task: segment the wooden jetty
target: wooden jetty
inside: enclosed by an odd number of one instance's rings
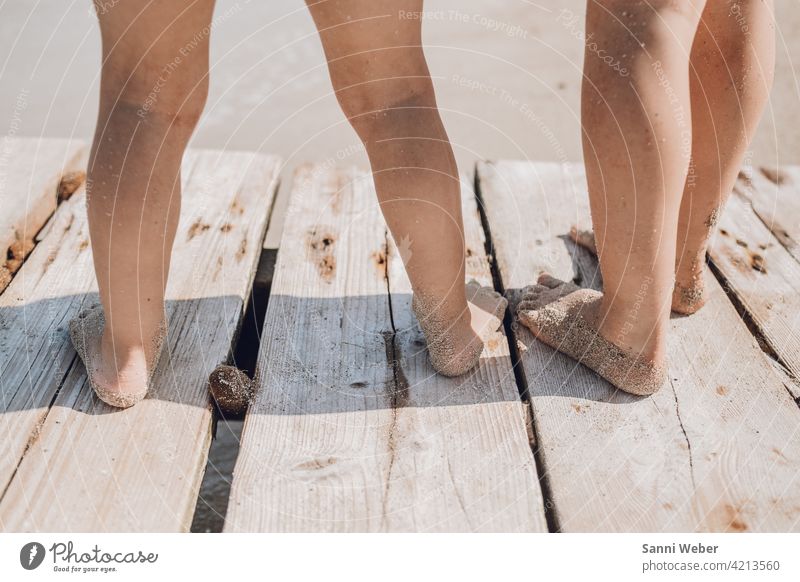
[[[275,191],[280,164],[274,157],[238,152],[195,151],[188,154],[184,166],[184,206],[174,252],[167,297],[171,326],[167,349],[154,376],[155,388],[145,401],[128,410],[118,411],[97,400],[87,382],[85,370],[68,340],[67,323],[82,307],[99,301],[89,247],[83,187],[57,208],[47,231],[0,297],[0,376],[3,382],[0,415],[0,527],[5,531],[185,531],[190,525],[212,435],[212,414],[206,382],[212,369],[229,358],[252,283]],[[19,205],[38,195],[55,196],[57,182],[22,176],[22,180],[6,182],[3,199],[16,198]],[[50,155],[49,175],[58,174],[67,162],[67,156]],[[22,167],[41,167],[40,161],[20,160]],[[20,148],[36,158],[37,147]],[[30,190],[46,185],[44,192]]]
[[[85,145],[59,140],[16,140],[14,170],[0,186],[0,225],[10,234],[0,240],[7,247],[26,239],[37,243],[22,261],[9,252],[8,286],[0,293],[0,529],[7,531],[187,531],[196,502],[214,426],[206,381],[209,371],[230,358],[252,285],[271,285],[257,364],[257,395],[246,416],[224,531],[506,531],[510,532],[697,531],[800,531],[800,197],[800,168],[743,171],[711,245],[707,279],[711,300],[697,315],[672,319],[670,383],[654,396],[640,399],[615,390],[595,374],[542,344],[511,321],[488,342],[477,371],[453,380],[434,374],[410,307],[410,287],[397,249],[382,220],[368,172],[325,165],[302,165],[285,185],[291,195],[281,242],[263,241],[278,183],[279,160],[253,153],[194,151],[186,156],[183,212],[168,293],[172,324],[168,357],[159,364],[153,394],[132,409],[117,412],[95,399],[66,333],[66,323],[82,306],[97,301],[81,188],[58,205],[58,183],[85,165]],[[468,253],[467,276],[505,292],[511,300],[543,270],[597,289],[602,285],[595,258],[568,240],[569,225],[589,221],[585,181],[580,165],[503,161],[483,163],[461,181]],[[22,213],[13,200],[35,200]],[[274,276],[256,269],[274,263]]]

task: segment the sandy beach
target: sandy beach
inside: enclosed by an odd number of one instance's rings
[[[462,169],[481,157],[580,161],[579,96],[584,2],[573,0],[558,3],[517,0],[457,2],[429,1],[423,14],[426,51],[437,88],[438,99]],[[212,32],[211,92],[204,118],[194,137],[193,146],[264,151],[281,155],[289,167],[306,160],[328,160],[341,164],[365,162],[359,142],[342,117],[331,91],[321,47],[302,1],[253,2],[248,0],[220,0],[217,4]],[[0,131],[25,136],[91,136],[96,113],[101,41],[90,1],[35,4],[14,0],[0,6]],[[794,64],[800,57],[800,7],[795,0],[776,0],[778,44],[775,86],[758,135],[751,148],[751,161],[765,165],[800,163],[800,137],[792,124],[781,117],[800,106],[800,81]]]

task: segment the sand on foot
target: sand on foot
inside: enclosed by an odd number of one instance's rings
[[[607,339],[598,331],[597,318],[602,294],[594,290],[581,288],[571,283],[564,282],[545,274],[540,277],[539,283],[525,288],[517,310],[518,320],[531,330],[538,340],[567,355],[593,370],[616,387],[626,392],[637,395],[649,395],[655,393],[667,380],[666,367],[651,361],[636,353],[623,349]]]
[[[482,287],[477,281],[471,280],[465,287],[469,313],[455,321],[451,318],[443,316],[437,308],[441,300],[427,300],[415,294],[411,304],[425,337],[432,366],[442,375],[450,377],[461,375],[471,370],[478,364],[484,345],[488,338],[502,326],[503,316],[507,307],[507,300],[490,287]]]
[[[152,355],[147,363],[147,373],[145,381],[127,381],[124,373],[115,374],[117,382],[109,382],[100,363],[102,337],[105,326],[105,318],[101,305],[95,305],[81,312],[69,322],[69,334],[74,347],[84,364],[90,385],[96,394],[103,402],[118,408],[129,408],[143,399],[147,394],[151,379],[164,347],[167,329],[166,317],[153,342]],[[133,384],[133,389],[129,386],[120,391],[119,384]]]
[[[690,315],[696,312],[705,305],[707,299],[701,267],[693,265],[692,274],[685,277],[686,281],[676,280],[674,287],[671,308],[673,312],[682,315]],[[574,225],[570,229],[569,237],[577,244],[585,248],[597,257],[597,250],[594,232],[590,229],[584,229]]]

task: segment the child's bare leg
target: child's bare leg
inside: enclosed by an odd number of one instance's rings
[[[734,185],[741,164],[767,101],[773,78],[775,57],[774,18],[771,0],[726,0],[706,3],[692,49],[690,75],[693,135],[692,155],[693,167],[685,186],[679,219],[675,291],[672,303],[673,311],[688,314],[694,312],[704,304],[703,270],[708,240],[719,213]]]
[[[454,156],[438,112],[433,87],[421,44],[421,22],[418,16],[422,9],[422,0],[328,0],[308,3],[322,40],[333,85],[342,108],[367,150],[382,211],[395,241],[411,250],[403,257],[414,294],[414,307],[427,340],[432,364],[442,374],[459,375],[476,365],[482,349],[482,325],[487,321],[475,306],[468,306],[464,283],[465,273],[465,246],[461,212],[459,180]],[[504,306],[502,298],[496,297],[495,307]]]
[[[688,66],[690,50],[703,2],[589,0],[587,12],[587,38],[582,95],[582,116],[584,153],[594,229],[604,285],[604,294],[577,290],[546,277],[530,291],[520,307],[520,317],[542,341],[586,363],[623,390],[643,395],[657,390],[665,379],[666,337],[673,286],[678,213],[690,155],[691,133]],[[607,55],[620,63],[627,75],[608,65]]]
[[[676,279],[671,310],[684,314],[692,314],[705,304],[703,272],[708,241],[714,225],[734,184],[745,153],[767,101],[773,78],[775,57],[773,11],[771,0],[707,2],[692,46],[690,74],[693,137],[692,142],[693,167],[687,178],[679,216],[676,263]],[[596,253],[594,232],[576,226],[570,234],[574,241]]]
[[[99,116],[89,163],[87,204],[92,250],[103,310],[88,314],[73,323],[71,332],[95,388],[103,399],[116,406],[130,406],[144,395],[164,334],[164,294],[180,209],[180,167],[182,155],[204,105],[207,89],[208,55],[208,31],[214,0],[197,0],[191,3],[124,3],[98,8],[103,48],[103,58]]]

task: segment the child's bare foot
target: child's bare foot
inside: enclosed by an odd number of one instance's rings
[[[146,397],[152,375],[161,353],[166,335],[166,319],[156,332],[151,345],[128,349],[121,353],[118,349],[116,356],[110,335],[105,332],[105,320],[102,308],[98,305],[81,313],[69,323],[69,329],[71,340],[78,354],[84,363],[90,384],[98,397],[109,405],[120,408],[129,408]]]
[[[507,303],[505,298],[491,288],[481,286],[474,280],[466,285],[466,293],[469,310],[456,318],[449,317],[439,298],[425,298],[415,294],[411,303],[425,337],[432,366],[443,375],[452,377],[466,373],[478,364],[486,339],[500,328]]]
[[[706,303],[706,297],[703,276],[703,260],[694,260],[686,269],[682,268],[678,269],[672,298],[671,311],[683,315],[689,315],[695,313]],[[592,230],[581,229],[574,225],[570,229],[570,238],[577,244],[585,248],[595,255],[597,255],[595,236]]]
[[[707,298],[705,288],[703,271],[704,263],[703,258],[696,258],[687,265],[682,264],[677,270],[671,308],[673,312],[684,315],[689,315],[696,312],[705,305]],[[685,262],[686,258],[681,260]]]
[[[545,274],[539,278],[539,284],[527,287],[517,310],[519,320],[530,329],[540,341],[569,356],[595,371],[619,389],[637,395],[650,395],[657,391],[666,380],[666,369],[663,362],[653,360],[636,351],[619,347],[603,336],[599,326],[602,294],[593,290],[580,288],[571,283],[566,283]]]

